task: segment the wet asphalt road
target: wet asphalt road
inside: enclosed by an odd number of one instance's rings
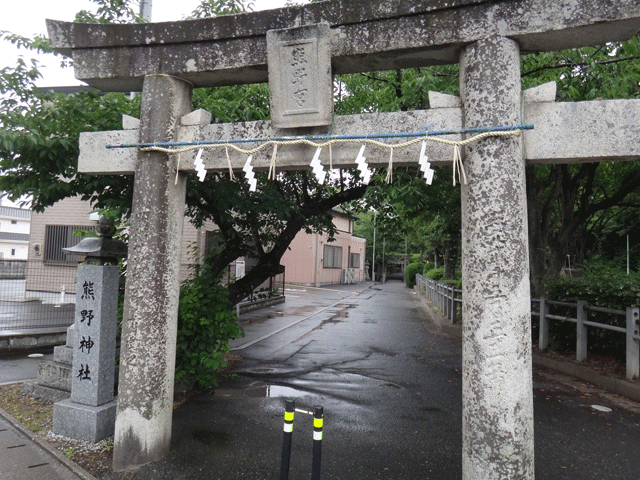
[[[243,360],[234,367],[238,378],[209,393],[196,395],[174,413],[172,453],[166,460],[140,468],[133,479],[278,479],[285,398],[294,398],[298,408],[311,409],[315,405],[323,405],[325,414],[322,469],[323,479],[461,479],[461,341],[440,335],[427,319],[411,291],[400,282],[390,282],[353,293],[364,286],[339,286],[330,289],[287,292],[288,303],[241,316],[247,336],[233,343]],[[579,383],[559,383],[557,375],[543,372],[534,374],[537,480],[638,479],[640,470],[640,413],[637,404],[626,404]],[[296,412],[290,480],[311,478],[312,418]],[[611,413],[600,413],[590,408],[591,403],[612,407]],[[263,337],[288,325],[282,332]]]

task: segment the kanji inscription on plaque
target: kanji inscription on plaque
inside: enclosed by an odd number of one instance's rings
[[[267,47],[269,67],[269,82],[271,98],[271,117],[275,128],[292,128],[331,125],[333,113],[331,58],[329,39],[330,29],[328,24],[318,24],[297,28],[278,30],[272,30],[267,33]]]

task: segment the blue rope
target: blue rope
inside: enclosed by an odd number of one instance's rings
[[[533,130],[534,124],[522,124],[515,126],[481,127],[453,130],[447,130],[419,132],[391,133],[358,135],[332,135],[328,134],[320,135],[292,136],[258,138],[246,139],[218,140],[205,140],[186,142],[169,142],[139,143],[115,145],[106,145],[106,149],[127,148],[139,148],[160,147],[164,148],[224,144],[262,143],[270,141],[293,141],[303,139],[312,141],[345,140],[386,139],[422,137],[471,133],[477,133],[519,130]]]

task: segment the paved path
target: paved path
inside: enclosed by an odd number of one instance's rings
[[[324,291],[295,291],[286,303],[240,317],[248,335],[234,344],[243,359],[235,368],[238,378],[213,391],[196,395],[174,413],[172,451],[167,459],[139,469],[133,480],[183,479],[232,480],[239,479],[264,480],[278,478],[285,399],[294,398],[298,407],[309,409],[319,404],[325,408],[322,473],[326,480],[455,480],[461,478],[461,347],[459,339],[442,336],[425,315],[415,295],[400,282],[391,282],[362,290],[361,286],[342,286]],[[637,480],[640,469],[640,415],[593,388],[559,383],[555,377],[535,373],[536,480]],[[310,478],[312,433],[310,417],[297,413],[295,418],[290,480]],[[591,409],[592,403],[610,407],[613,411],[605,413]]]
[[[26,351],[20,351],[0,354],[0,385],[8,383],[12,383],[36,378],[38,374],[38,369],[39,363],[43,360],[51,360],[53,357],[52,351],[54,347],[45,347],[37,351],[30,350]]]
[[[6,412],[0,409],[0,479],[5,480],[86,480],[93,478],[76,468],[50,448],[45,448],[20,426],[16,424]]]
[[[329,480],[456,480],[461,478],[461,347],[459,339],[442,335],[425,313],[415,295],[399,281],[380,285],[335,286],[324,290],[301,288],[289,290],[287,303],[240,316],[247,336],[234,342],[234,352],[244,358],[235,368],[237,378],[212,391],[196,394],[173,414],[172,453],[164,460],[145,466],[132,475],[109,474],[102,477],[106,480],[263,480],[278,478],[285,398],[294,398],[298,407],[309,409],[318,404],[325,407],[322,478]],[[534,399],[537,480],[637,480],[640,469],[640,408],[580,382],[558,382],[557,375],[534,370]],[[310,478],[312,421],[304,414],[295,414],[291,480]],[[0,478],[34,480],[78,477],[8,477],[2,467]],[[610,412],[595,411],[590,405],[600,405],[611,408]],[[0,465],[4,465],[8,450],[0,452]],[[29,472],[23,463],[21,473]]]

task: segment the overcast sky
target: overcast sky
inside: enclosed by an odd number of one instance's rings
[[[88,0],[25,0],[21,1],[3,0],[0,18],[0,31],[7,31],[29,37],[39,33],[46,35],[46,28],[45,19],[73,21],[76,13],[81,10],[96,11],[96,4]],[[191,13],[199,4],[201,0],[152,0],[152,22],[180,20]],[[75,79],[71,68],[63,69],[59,67],[59,61],[50,55],[38,57],[41,67],[42,78],[35,83],[39,86],[62,86],[77,85],[82,83]],[[17,56],[21,55],[26,59],[35,58],[33,52],[17,49],[8,42],[0,41],[0,68],[7,66],[14,67]],[[254,10],[262,10],[283,7],[287,0],[254,0]]]

